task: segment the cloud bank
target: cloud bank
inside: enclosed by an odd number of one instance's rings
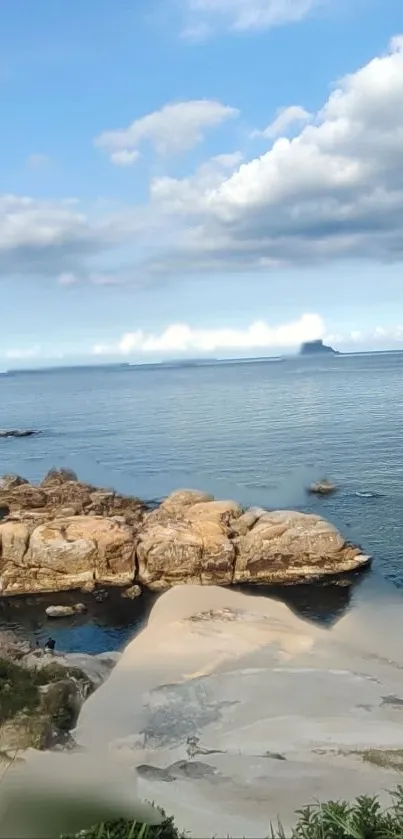
[[[296,347],[305,341],[322,337],[325,331],[323,320],[318,314],[302,314],[298,320],[271,327],[266,321],[257,321],[242,329],[201,329],[193,328],[186,324],[172,324],[159,334],[146,333],[140,330],[124,334],[116,345],[98,344],[93,347],[93,354],[98,356],[107,355],[115,355],[130,356],[134,354],[159,354],[163,356],[201,354],[210,354],[218,352],[238,352],[263,351]]]

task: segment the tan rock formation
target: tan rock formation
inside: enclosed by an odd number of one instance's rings
[[[363,556],[359,549],[349,545],[333,525],[316,515],[309,515],[297,512],[282,511],[268,513],[260,518],[247,534],[239,538],[237,545],[237,558],[234,579],[234,583],[263,583],[267,584],[303,582],[330,575],[352,571],[368,562],[368,557]]]
[[[28,530],[23,523],[10,521],[0,525],[0,539],[1,549],[0,569],[3,593],[14,594],[37,592],[52,592],[76,589],[92,581],[102,585],[123,586],[133,584],[135,576],[135,546],[132,528],[107,518],[87,516],[75,516],[67,519],[54,519],[35,528],[28,539]]]
[[[209,495],[193,490],[184,490],[173,493],[157,509],[150,511],[139,499],[120,496],[110,490],[98,489],[78,481],[72,472],[52,469],[39,487],[33,487],[16,476],[8,476],[0,486],[0,506],[4,513],[0,526],[0,592],[10,594],[60,591],[99,586],[131,586],[138,583],[153,590],[161,590],[178,584],[229,585],[237,583],[283,584],[308,581],[354,570],[367,564],[369,560],[356,548],[348,544],[333,526],[318,516],[292,512],[269,512],[256,508],[245,511],[234,501],[216,501]]]

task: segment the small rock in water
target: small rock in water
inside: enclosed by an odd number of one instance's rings
[[[51,618],[58,618],[74,616],[76,614],[84,614],[87,610],[85,605],[81,603],[77,603],[79,604],[65,606],[61,605],[50,606],[46,608],[46,615]]]
[[[103,589],[96,589],[93,593],[93,598],[98,602],[103,602],[107,599],[108,599],[109,595],[108,591],[107,591]]]
[[[312,484],[308,489],[309,494],[325,495],[329,495],[334,493],[337,489],[336,485],[332,482],[328,480],[323,480]]]
[[[0,430],[0,438],[8,438],[12,437],[17,438],[34,436],[35,435],[40,434],[40,431],[31,429],[25,430],[14,429],[10,430]]]
[[[133,585],[122,592],[122,596],[123,598],[132,600],[136,599],[141,596],[142,592],[142,591],[141,587],[137,585]]]

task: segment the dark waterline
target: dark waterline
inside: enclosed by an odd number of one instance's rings
[[[143,592],[142,596],[133,601],[123,598],[120,589],[109,589],[105,600],[98,602],[90,593],[70,592],[37,596],[0,598],[0,630],[12,630],[21,638],[29,640],[34,646],[37,641],[42,647],[50,635],[55,639],[57,652],[79,652],[95,654],[123,649],[126,644],[145,627],[151,610],[159,595],[151,592]],[[331,584],[321,585],[306,585],[282,587],[254,586],[242,586],[233,588],[251,596],[263,596],[284,602],[299,616],[320,625],[330,627],[350,608],[352,600],[357,594],[363,581],[368,577],[368,571],[343,577]],[[64,618],[47,618],[45,611],[48,605],[72,605],[79,602],[86,604],[86,613]]]

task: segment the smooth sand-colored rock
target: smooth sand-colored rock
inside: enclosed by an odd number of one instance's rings
[[[158,802],[190,836],[268,837],[270,823],[280,817],[287,832],[295,821],[294,810],[316,800],[351,798],[361,794],[380,794],[383,801],[388,800],[384,790],[395,787],[400,777],[390,768],[381,768],[362,756],[403,748],[402,688],[401,603],[393,610],[375,605],[363,613],[355,611],[332,630],[324,630],[297,617],[284,604],[215,587],[190,587],[176,587],[162,596],[153,608],[147,628],[128,645],[111,676],[83,706],[75,734],[78,744],[92,754],[109,755],[109,760],[139,768],[139,793],[148,800]],[[385,614],[394,626],[385,641]]]

